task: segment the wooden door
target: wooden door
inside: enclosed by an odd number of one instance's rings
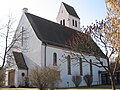
[[[15,72],[15,70],[11,69],[8,74],[8,85],[14,85]]]

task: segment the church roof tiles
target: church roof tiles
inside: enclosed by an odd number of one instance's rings
[[[19,69],[27,70],[28,68],[25,61],[23,54],[20,52],[13,52],[14,57],[17,65],[18,66],[18,70]]]
[[[100,49],[92,39],[91,37],[83,33],[78,31],[62,25],[56,23],[42,18],[29,13],[25,13],[32,27],[33,27],[34,31],[36,34],[38,38],[39,39],[44,43],[51,45],[67,48],[69,48],[69,45],[67,44],[71,39],[72,41],[73,36],[78,34],[80,35],[80,39],[82,43],[80,44],[81,46],[80,45],[80,50],[86,53],[90,54],[91,52],[95,54],[93,55],[101,56],[99,57],[104,57],[104,55],[102,51]],[[86,36],[86,40],[85,38]],[[89,50],[90,49],[92,50]]]
[[[74,8],[71,6],[63,2],[62,2],[66,9],[69,14],[78,18],[79,18],[79,17],[76,12]]]

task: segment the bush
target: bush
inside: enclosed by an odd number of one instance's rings
[[[90,75],[88,74],[84,76],[84,79],[88,87],[91,87],[93,81],[93,77]]]
[[[0,72],[0,86],[4,86],[5,82],[5,69],[1,69]]]
[[[73,77],[72,75],[72,80],[76,87],[78,87],[80,84],[82,80],[82,77],[79,75],[74,75]]]
[[[30,82],[31,80],[32,85],[34,85],[42,89],[44,88],[48,88],[46,87],[50,88],[54,88],[55,85],[57,81],[60,81],[60,71],[58,71],[58,68],[52,67],[37,67],[33,69],[32,68],[29,78]]]

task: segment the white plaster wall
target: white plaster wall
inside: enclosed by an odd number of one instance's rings
[[[42,42],[39,40],[34,31],[27,18],[25,14],[23,14],[23,15],[18,28],[21,30],[23,26],[24,30],[23,37],[23,44],[22,48],[23,46],[22,50],[26,63],[29,69],[33,68],[35,65],[40,65],[41,67],[41,46]]]
[[[92,69],[93,77],[93,81],[92,85],[96,85],[100,84],[99,81],[100,80],[98,72],[101,71],[105,70],[102,68],[100,68],[96,66],[92,65]],[[83,64],[83,76],[87,74],[90,74],[90,64],[89,64],[85,62]],[[96,58],[93,56],[86,56],[86,59],[90,60],[91,58],[92,62],[97,62]],[[81,84],[85,83],[83,84],[86,85],[85,81],[84,82],[83,80]]]
[[[73,77],[71,76],[77,74],[78,74],[80,73],[79,66],[76,65],[75,67],[73,64],[77,62],[78,61],[73,61],[72,59],[72,65],[71,67],[72,71],[71,71],[72,75],[71,75],[68,75],[67,72],[67,63],[66,59],[63,58],[62,55],[66,54],[66,56],[69,54],[65,53],[65,50],[58,48],[54,47],[56,48],[49,46],[47,46],[46,51],[46,57],[47,55],[46,60],[47,60],[46,62],[47,66],[49,66],[53,65],[53,53],[57,53],[57,60],[58,60],[57,64],[60,68],[61,74],[60,72],[61,76],[62,82],[60,82],[59,86],[62,87],[68,87],[67,81],[68,83],[69,81],[69,86],[72,87],[74,87],[74,85],[71,79]],[[95,66],[93,66],[93,85],[97,85],[99,82],[98,71],[100,70],[104,70],[103,68],[99,68]],[[90,65],[87,63],[83,63],[83,76],[87,74],[90,74]],[[89,61],[91,58],[93,62],[94,61],[96,60],[95,57],[91,56],[90,57],[86,56],[86,59],[87,57]],[[81,86],[86,86],[86,84],[83,78],[82,77],[82,81],[80,85]],[[42,53],[42,60],[44,60],[44,53]],[[44,46],[42,46],[42,51],[44,51]]]
[[[80,19],[77,18],[70,15],[69,14],[70,21],[69,19],[70,24],[69,22],[69,27],[70,27],[76,30],[81,31],[80,28]],[[77,27],[73,26],[72,21],[73,19],[74,21],[74,25],[75,23],[76,20],[77,22]]]
[[[17,72],[17,76],[18,80],[17,78],[18,82],[17,80],[17,85],[24,86],[25,86],[25,79],[27,76],[27,70],[18,70]],[[26,74],[24,75],[26,76],[22,76],[22,73]]]
[[[69,22],[68,18],[69,20],[69,15],[65,8],[63,4],[61,4],[58,14],[56,20],[58,21],[56,22],[60,24],[60,20],[66,19],[65,20],[65,26],[69,27]]]
[[[16,37],[20,35],[19,40],[20,41],[18,41],[13,45],[18,47],[20,48],[12,48],[9,52],[9,54],[12,54],[12,51],[22,52],[24,56],[25,60],[26,63],[29,69],[29,70],[36,66],[36,65],[40,65],[41,67],[41,44],[42,42],[38,39],[33,30],[25,14],[23,14],[20,21],[16,31],[15,34]],[[22,81],[23,81],[21,76],[20,76],[22,72],[25,72],[26,74],[26,70],[18,70],[15,60],[13,59],[14,60],[10,60],[13,65],[8,68],[8,70],[15,69],[15,83],[14,83],[16,87],[20,85],[21,83],[22,85]],[[23,46],[22,43],[22,28],[24,29],[23,32]],[[8,74],[7,72],[6,79],[7,81],[8,79]],[[8,85],[8,82],[6,82],[6,85]]]
[[[67,87],[67,82],[70,81],[71,77],[70,75],[68,76],[66,71],[67,67],[67,64],[65,59],[61,57],[64,53],[64,51],[63,50],[54,48],[47,46],[46,51],[46,57],[47,55],[46,59],[47,61],[46,62],[47,66],[53,66],[53,53],[57,53],[57,64],[60,68],[61,74],[60,72],[62,81],[60,84],[60,87]],[[44,61],[44,53],[42,53],[43,59]],[[44,45],[42,49],[44,52]],[[60,59],[63,61],[58,60]],[[70,86],[72,86],[71,84]],[[63,59],[65,60],[62,60]],[[63,62],[64,62],[64,63],[63,64]]]

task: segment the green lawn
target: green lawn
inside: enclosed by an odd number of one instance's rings
[[[40,90],[37,88],[0,88],[0,90]],[[113,90],[111,89],[106,89],[100,88],[96,88],[92,89],[94,88],[88,89],[76,89],[73,88],[69,89],[53,89],[56,90]],[[116,89],[116,90],[120,90],[120,89]],[[49,90],[49,89],[48,88],[48,90]]]

